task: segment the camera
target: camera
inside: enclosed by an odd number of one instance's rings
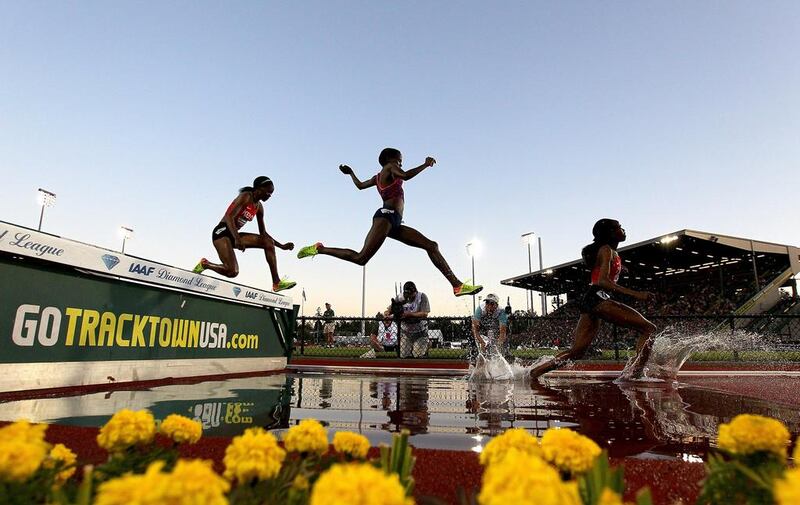
[[[390,311],[394,320],[399,322],[404,312],[404,301],[399,301],[392,297],[390,307]]]

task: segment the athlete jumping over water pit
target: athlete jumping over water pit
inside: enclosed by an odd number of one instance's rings
[[[561,366],[567,361],[579,358],[584,355],[589,346],[598,333],[603,320],[638,331],[640,335],[636,347],[637,352],[630,367],[630,379],[641,379],[652,345],[652,335],[656,327],[633,308],[612,299],[612,294],[617,293],[630,296],[645,302],[652,294],[648,292],[629,289],[617,284],[622,268],[622,262],[616,250],[619,243],[626,239],[625,231],[617,220],[609,219],[601,219],[595,223],[592,231],[594,238],[593,242],[582,249],[582,256],[586,266],[591,268],[591,283],[580,303],[581,315],[577,324],[573,346],[568,350],[557,355],[552,359],[536,366],[530,371],[531,377],[536,377]]]
[[[267,233],[264,222],[264,210],[261,202],[266,202],[274,192],[274,184],[267,176],[258,176],[251,186],[241,188],[239,194],[229,206],[220,222],[212,231],[212,241],[222,263],[217,265],[202,257],[193,270],[196,273],[202,273],[206,268],[228,277],[236,277],[239,272],[237,260],[233,248],[243,251],[249,248],[263,248],[273,281],[272,291],[277,292],[295,287],[296,282],[279,279],[275,249],[292,250],[295,245],[291,242],[281,244]],[[257,218],[259,234],[238,232],[247,222],[252,221],[254,217]]]
[[[455,296],[474,295],[481,291],[483,287],[461,282],[453,273],[439,250],[437,243],[429,239],[415,229],[402,224],[402,216],[404,208],[404,195],[403,184],[437,162],[429,156],[422,165],[407,171],[402,170],[402,155],[398,149],[386,148],[379,154],[379,163],[382,168],[378,174],[365,181],[360,181],[348,165],[340,165],[339,169],[345,174],[350,176],[356,187],[361,190],[376,186],[383,201],[382,207],[374,214],[371,226],[361,250],[357,252],[350,249],[327,247],[320,243],[305,247],[298,252],[297,257],[302,258],[319,254],[328,255],[364,266],[379,249],[387,237],[397,240],[407,245],[425,250],[434,265],[450,281]]]

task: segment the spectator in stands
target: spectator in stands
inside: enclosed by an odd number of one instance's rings
[[[331,303],[325,302],[326,309],[323,314],[323,319],[324,323],[323,330],[326,340],[326,345],[333,347],[334,345],[334,341],[335,321],[332,319],[335,317],[335,313],[331,307]]]
[[[371,349],[359,357],[363,358],[376,358],[376,352],[395,352],[397,348],[397,325],[390,319],[385,317],[382,313],[378,313],[375,317],[377,321],[377,332],[370,335],[370,342]]]
[[[392,317],[396,320],[400,319],[401,333],[399,342],[400,350],[400,358],[406,358],[410,357],[419,358],[424,357],[427,353],[429,345],[426,319],[430,311],[430,305],[427,295],[418,291],[414,282],[408,281],[403,286],[403,292],[384,313],[387,318]]]
[[[496,346],[499,351],[503,354],[507,354],[506,349],[506,343],[508,328],[508,316],[507,312],[499,307],[499,298],[494,294],[488,294],[483,301],[475,310],[472,320],[472,333],[476,343],[481,353],[485,353],[488,346]]]

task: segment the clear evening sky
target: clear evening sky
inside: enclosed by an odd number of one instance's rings
[[[476,236],[484,246],[476,262],[476,280],[518,309],[526,307],[524,291],[499,286],[500,280],[528,271],[527,251],[519,236],[532,230],[543,237],[545,267],[576,259],[598,217],[619,218],[633,242],[688,228],[800,246],[796,201],[800,184],[800,2],[753,1],[351,2],[57,2],[0,0],[0,220],[36,228],[39,216],[35,190],[40,186],[58,194],[56,206],[45,211],[44,231],[110,248],[120,248],[119,225],[136,229],[128,253],[190,269],[201,255],[215,259],[209,233],[239,189],[263,173],[276,181],[276,193],[266,205],[267,228],[278,240],[360,248],[380,200],[374,188],[360,192],[336,167],[347,162],[363,180],[378,171],[378,152],[389,145],[403,150],[405,169],[433,155],[439,163],[406,184],[405,222],[437,241],[457,276],[471,277],[465,244]],[[367,315],[385,307],[397,281],[412,280],[430,296],[434,314],[466,314],[472,301],[456,297],[423,252],[389,240],[367,266]],[[361,268],[329,257],[297,260],[293,253],[279,252],[279,271],[300,283],[291,293],[298,304],[303,287],[307,292],[306,315],[329,300],[340,315],[361,313]],[[249,251],[240,257],[240,283],[266,288],[271,284],[262,252]]]

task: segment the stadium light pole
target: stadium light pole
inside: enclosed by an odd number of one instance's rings
[[[361,324],[361,329],[362,337],[365,337],[365,319],[364,321],[365,315],[365,291],[366,269],[366,265],[362,265],[362,294],[361,315],[362,319]]]
[[[40,217],[38,227],[38,231],[42,231],[41,230],[43,219],[44,211],[45,207],[51,207],[55,205],[56,198],[56,194],[52,192],[46,190],[42,188],[38,188],[38,193],[37,198],[38,202],[41,207]]]
[[[528,232],[521,236],[523,240],[527,247],[528,257],[529,273],[532,273],[531,248],[531,243],[535,236],[535,232]],[[533,294],[533,290],[529,290],[529,297],[526,297],[526,302],[528,303],[529,315],[532,315],[534,306]]]
[[[539,264],[540,272],[543,268],[542,249],[542,241],[541,236],[537,236],[538,242]],[[542,292],[540,295],[542,304],[542,315],[547,315],[546,298],[546,293]]]
[[[472,277],[472,284],[474,285],[478,284],[475,278],[475,257],[479,252],[480,247],[477,239],[473,239],[473,240],[467,243],[466,246],[467,254],[471,257]],[[473,315],[476,307],[475,296],[476,295],[472,295],[473,303]]]
[[[122,243],[121,254],[125,254],[125,249],[126,241],[132,237],[134,231],[132,228],[124,226],[120,226],[119,231],[122,238]]]

